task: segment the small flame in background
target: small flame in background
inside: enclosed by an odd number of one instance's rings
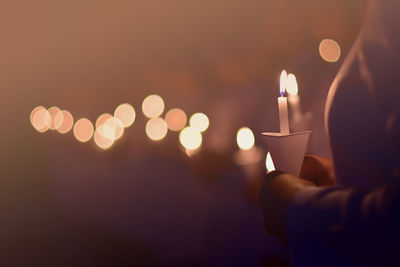
[[[281,73],[280,78],[280,96],[284,96],[286,88],[287,88],[287,84],[288,76],[286,71],[284,69]]]
[[[286,90],[289,95],[297,95],[298,93],[298,86],[296,76],[294,74],[290,73],[287,77],[287,86]]]
[[[267,173],[271,172],[275,170],[275,168],[270,152],[268,152],[266,157],[266,161],[265,166],[266,164]]]
[[[254,147],[255,142],[255,138],[253,133],[251,129],[247,127],[244,127],[238,130],[236,139],[238,147],[243,150],[248,150]]]

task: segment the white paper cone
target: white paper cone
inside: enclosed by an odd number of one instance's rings
[[[294,175],[299,176],[308,142],[311,131],[306,131],[304,132],[300,132],[287,135],[282,135],[279,133],[262,133],[267,148],[270,153],[276,169]]]

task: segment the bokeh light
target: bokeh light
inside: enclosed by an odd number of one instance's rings
[[[275,169],[274,162],[273,164],[272,158],[270,152],[268,152],[266,158],[266,168],[268,173],[274,171]]]
[[[162,98],[160,96],[156,95],[148,95],[144,100],[142,104],[142,110],[145,116],[149,118],[154,118],[159,116],[163,113],[164,109],[164,102]]]
[[[97,118],[95,126],[97,127],[95,128],[98,128],[105,123],[108,119],[113,118],[114,117],[110,114],[108,113],[104,113],[102,114]]]
[[[164,119],[157,117],[158,118],[153,118],[148,121],[146,125],[146,133],[149,138],[155,141],[159,141],[163,139],[167,134],[168,130],[168,127],[166,122]]]
[[[192,149],[186,149],[185,147],[185,152],[188,157],[192,157],[199,152],[200,149],[190,150]]]
[[[129,103],[125,103],[120,105],[115,109],[114,116],[114,117],[120,120],[125,128],[129,127],[130,126],[134,123],[136,117],[136,113],[135,110],[132,105],[128,104]]]
[[[322,40],[319,46],[319,51],[321,58],[327,62],[333,63],[336,62],[340,59],[341,54],[341,50],[340,46],[335,40],[329,39],[325,39],[323,40]]]
[[[85,142],[87,142],[92,138],[94,130],[93,123],[92,125],[91,121],[85,118],[81,118],[83,119],[79,119],[75,124],[73,130],[74,135],[77,140],[84,143]]]
[[[237,142],[237,146],[238,145],[240,149],[247,150],[251,149],[254,146],[255,142],[255,138],[253,133],[252,130],[247,127],[242,127],[244,128],[239,129],[237,133],[237,139],[236,137]]]
[[[57,114],[55,118],[56,122],[57,121],[59,120],[58,116],[62,116],[63,120],[62,119],[62,123],[57,129],[57,131],[62,134],[66,134],[67,133],[72,129],[74,120],[73,117],[69,111],[65,110],[61,111],[63,112]]]
[[[207,116],[203,113],[196,113],[192,115],[189,122],[191,128],[192,128],[200,132],[203,132],[208,129],[209,125],[209,120]]]
[[[117,118],[112,117],[108,119],[107,120],[104,124],[102,125],[107,126],[113,131],[113,135],[114,135],[113,139],[117,140],[121,138],[124,132],[124,127],[122,122]]]
[[[293,95],[297,95],[298,93],[298,87],[297,80],[294,74],[289,74],[287,78],[287,89],[286,89],[288,94]]]
[[[51,117],[51,121],[50,124],[49,129],[54,130],[58,129],[62,124],[64,119],[63,114],[63,112],[58,107],[54,106],[48,109],[48,111]]]
[[[33,126],[33,122],[35,113],[41,109],[46,109],[42,106],[38,106],[36,107],[31,111],[30,116],[30,121]]]
[[[34,108],[31,113],[30,118],[32,126],[38,131],[42,133],[47,131],[49,129],[51,121],[51,117],[50,114],[47,109],[42,106],[37,106],[39,107]]]
[[[97,128],[94,134],[94,140],[97,146],[102,149],[106,149],[110,148],[113,144],[115,139],[115,131],[109,125],[105,124],[104,124]]]
[[[165,119],[167,123],[169,129],[173,131],[179,131],[184,128],[187,122],[187,117],[184,111],[178,108],[176,108],[169,110],[166,114]]]
[[[180,133],[179,138],[181,145],[187,149],[188,150],[195,150],[199,148],[201,146],[202,142],[202,136],[200,131],[191,127],[185,127]]]

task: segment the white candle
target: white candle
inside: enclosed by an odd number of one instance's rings
[[[283,97],[286,89],[287,83],[287,74],[285,70],[283,70],[281,74],[280,81],[280,97],[278,98],[279,116],[280,126],[280,130],[282,135],[288,135],[289,133],[289,129],[288,110],[287,97]]]

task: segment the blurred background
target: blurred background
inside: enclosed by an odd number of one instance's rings
[[[289,260],[285,246],[263,231],[261,214],[257,199],[257,191],[266,168],[267,149],[262,143],[261,132],[279,132],[277,98],[279,94],[279,77],[283,69],[293,74],[289,102],[291,131],[313,130],[307,152],[323,156],[330,156],[329,144],[324,127],[324,105],[330,85],[361,27],[366,11],[365,1],[333,0],[263,0],[211,0],[113,1],[91,0],[51,1],[47,0],[27,1],[3,0],[0,4],[0,89],[1,118],[0,165],[0,261],[1,265],[80,266],[184,265],[197,266],[288,266]]]

